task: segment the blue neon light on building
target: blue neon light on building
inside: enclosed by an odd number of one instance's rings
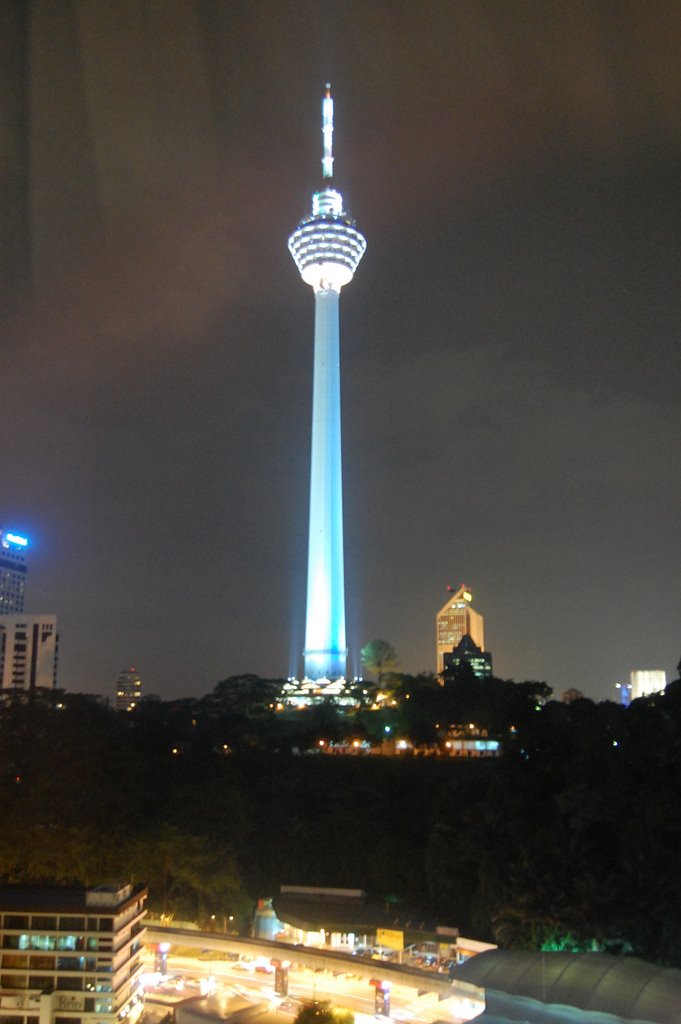
[[[28,568],[26,562],[26,550],[28,546],[28,539],[24,536],[11,531],[0,530],[0,616],[19,614],[23,614],[27,572]]]
[[[311,679],[336,679],[345,677],[347,652],[345,622],[341,441],[339,299],[342,286],[350,282],[366,247],[366,242],[345,210],[341,193],[332,187],[328,186],[312,196],[312,215],[304,219],[289,239],[289,248],[304,281],[315,290],[315,328],[307,600],[305,644],[305,676]],[[333,103],[328,85],[322,106],[323,160],[323,178],[331,179],[333,164],[331,140],[333,129]]]
[[[25,548],[28,544],[27,538],[9,532],[3,534],[3,546],[7,547],[11,545],[21,548]]]

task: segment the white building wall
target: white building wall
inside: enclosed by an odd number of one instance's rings
[[[55,684],[57,649],[57,620],[55,615],[28,616],[24,615],[3,615],[0,619],[0,685],[2,689],[28,690],[34,687],[52,688]]]
[[[633,699],[663,691],[666,686],[666,673],[662,670],[637,670],[630,673],[631,693]]]

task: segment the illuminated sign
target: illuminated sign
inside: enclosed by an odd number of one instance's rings
[[[404,947],[404,932],[400,930],[378,928],[376,934],[377,945],[394,950],[402,950]]]
[[[472,596],[470,592],[466,591],[464,591],[462,595],[464,599],[465,600],[470,601],[472,600]]]
[[[13,544],[20,547],[26,547],[28,543],[27,538],[11,533],[6,533],[4,536],[4,542]]]

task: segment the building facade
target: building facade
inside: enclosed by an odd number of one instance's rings
[[[464,636],[468,635],[480,651],[484,651],[484,624],[482,616],[472,608],[472,595],[468,587],[463,584],[456,590],[448,586],[448,599],[436,615],[436,670],[439,677],[444,671],[444,655],[458,645]]]
[[[142,1007],[138,976],[140,972],[147,890],[142,886],[84,888],[0,886],[0,1024],[115,1024],[122,1019],[133,1022],[141,1015]]]
[[[301,222],[289,240],[289,249],[304,281],[314,289],[315,301],[314,357],[306,624],[304,657],[306,678],[314,680],[336,680],[345,678],[347,654],[345,616],[341,443],[339,304],[341,287],[351,282],[367,243],[346,211],[341,193],[331,186],[333,171],[332,141],[333,125],[333,103],[328,85],[322,105],[323,163],[324,187],[312,196],[312,214]]]
[[[142,695],[142,682],[139,674],[133,666],[130,669],[122,671],[118,677],[116,687],[116,699],[115,706],[117,711],[132,711],[138,704]]]
[[[58,640],[56,615],[26,616],[17,614],[0,616],[0,689],[28,692],[38,688],[51,688],[56,687],[58,663]]]
[[[491,652],[484,652],[473,640],[467,632],[452,650],[444,653],[443,658],[443,677],[446,682],[448,678],[454,681],[464,670],[469,669],[476,678],[481,679],[491,678],[492,672],[492,657]]]
[[[647,696],[663,691],[666,687],[666,673],[662,670],[636,670],[630,672],[630,699],[636,699],[640,697]]]
[[[0,615],[24,613],[25,588],[27,574],[26,551],[28,544],[27,539],[15,533],[7,531],[0,531]]]

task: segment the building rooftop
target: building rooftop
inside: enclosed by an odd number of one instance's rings
[[[454,969],[453,981],[464,981],[486,990],[488,1010],[480,1019],[487,1021],[516,1020],[522,1006],[521,1019],[545,1019],[547,1004],[553,1007],[550,1019],[557,1022],[595,1019],[595,1014],[608,1014],[612,1024],[635,1022],[639,1024],[681,1024],[681,970],[653,965],[632,957],[618,957],[595,953],[532,952],[492,950],[473,957]],[[502,993],[509,997],[504,1000],[495,999],[493,993]],[[575,1015],[575,1008],[586,1016]]]
[[[34,886],[16,885],[0,886],[0,911],[37,911],[50,910],[66,912],[82,912],[115,908],[146,893],[146,886],[143,884],[133,885],[87,887],[83,886]]]
[[[360,929],[370,930],[378,928],[418,931],[435,931],[435,922],[425,919],[419,911],[411,911],[388,904],[372,902],[363,894],[355,896],[334,895],[321,891],[317,894],[283,892],[272,901],[277,918],[288,925],[308,931],[317,931],[323,928],[327,931],[356,931]]]

